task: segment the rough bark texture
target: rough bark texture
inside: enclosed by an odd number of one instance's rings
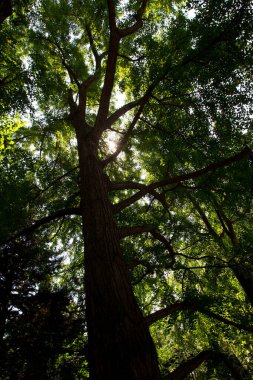
[[[142,315],[136,303],[128,277],[127,270],[120,249],[120,239],[117,227],[114,223],[111,205],[108,198],[108,191],[101,165],[97,158],[96,146],[91,139],[78,137],[78,142],[81,182],[81,206],[83,219],[85,248],[85,275],[86,307],[89,342],[89,358],[91,379],[96,380],[150,380],[160,379],[156,351],[151,337]]]

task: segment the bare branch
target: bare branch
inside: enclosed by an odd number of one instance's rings
[[[154,226],[150,225],[146,225],[144,226],[137,226],[121,228],[119,231],[120,237],[123,238],[128,236],[140,234],[148,232],[157,240],[161,242],[165,247],[168,251],[170,255],[169,257],[174,259],[176,255],[176,253],[173,248],[169,240],[158,231]]]
[[[142,55],[137,58],[133,58],[129,57],[124,54],[120,53],[119,55],[118,53],[118,57],[120,57],[127,60],[131,62],[138,62],[142,60],[144,57],[145,59],[145,55]]]
[[[64,178],[68,176],[70,176],[68,175],[75,171],[80,167],[78,166],[76,166],[70,169],[70,170],[66,172],[62,175],[58,177],[51,182],[50,182],[48,186],[42,189],[40,189],[39,196],[43,193],[45,192],[56,183],[60,181]]]
[[[140,226],[124,227],[119,229],[119,235],[121,239],[130,236],[137,235],[145,233],[152,232],[155,230],[155,227],[151,225],[142,225],[144,226]]]

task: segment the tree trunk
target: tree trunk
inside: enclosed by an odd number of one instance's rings
[[[91,139],[83,139],[78,137],[78,145],[81,181],[80,187],[81,193],[81,205],[83,221],[83,227],[85,246],[85,280],[86,302],[86,314],[88,330],[90,376],[92,380],[153,380],[160,379],[160,375],[155,347],[142,315],[135,300],[125,264],[120,249],[118,229],[113,220],[112,208],[109,200],[105,176],[97,156],[97,146]]]

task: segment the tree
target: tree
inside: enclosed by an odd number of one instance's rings
[[[41,152],[33,173],[38,195],[28,202],[34,223],[30,225],[23,221],[10,232],[6,240],[29,236],[39,228],[44,228],[44,239],[47,239],[47,224],[69,216],[81,216],[83,226],[86,317],[89,341],[89,366],[91,379],[161,379],[156,350],[146,322],[137,303],[130,280],[129,269],[140,304],[143,291],[141,281],[147,279],[148,296],[161,294],[154,307],[161,306],[179,296],[185,301],[195,299],[199,303],[197,290],[203,283],[203,293],[207,295],[211,287],[202,272],[196,277],[190,260],[202,260],[198,269],[205,269],[211,278],[217,266],[227,277],[227,290],[232,286],[230,267],[242,285],[250,264],[242,266],[239,250],[232,240],[234,219],[229,216],[239,212],[226,202],[236,199],[235,204],[242,212],[236,227],[246,236],[242,221],[247,214],[247,226],[253,215],[245,212],[245,202],[240,202],[234,194],[238,184],[237,172],[241,166],[248,177],[252,174],[252,137],[249,130],[251,57],[250,42],[251,25],[250,20],[251,2],[229,0],[221,4],[217,1],[165,2],[143,0],[134,2],[112,1],[42,1],[33,3],[28,19],[25,36],[29,48],[26,53],[26,70],[30,77],[24,78],[22,83],[31,81],[34,102],[30,117],[33,125],[19,131],[19,138],[28,151]],[[241,329],[243,324],[219,315],[205,306],[195,308],[222,322]],[[74,219],[63,220],[63,231],[68,234],[73,231]],[[168,282],[172,276],[182,285],[182,291],[168,288]],[[241,179],[243,189],[248,193],[253,177],[248,181]],[[119,92],[124,94],[124,105],[116,105]],[[60,243],[67,244],[68,240],[62,232]],[[216,356],[210,351],[202,357]],[[227,246],[230,238],[233,252]],[[249,318],[247,331],[252,331]],[[133,236],[145,235],[136,241]],[[216,259],[220,253],[222,265]],[[203,251],[201,259],[195,254]],[[76,174],[76,165],[79,169],[79,179]],[[3,86],[8,91],[9,82]],[[154,278],[161,275],[159,282]],[[75,136],[77,146],[72,142]]]

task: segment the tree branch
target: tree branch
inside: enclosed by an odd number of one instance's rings
[[[132,34],[138,31],[143,25],[143,20],[142,18],[145,12],[147,6],[148,0],[142,0],[141,6],[140,7],[137,12],[135,16],[136,21],[132,26],[125,28],[119,30],[120,38],[123,38]]]
[[[157,321],[166,317],[178,311],[187,310],[187,311],[196,312],[196,311],[207,316],[217,320],[225,324],[236,328],[240,330],[243,330],[248,332],[253,333],[253,326],[246,326],[242,324],[232,321],[204,307],[198,306],[198,304],[193,301],[189,302],[187,300],[182,302],[177,302],[162,309],[156,311],[145,317],[145,321],[149,326]]]
[[[95,59],[96,65],[96,69],[98,69],[99,68],[101,63],[101,59],[100,55],[99,55],[94,42],[94,39],[91,32],[90,26],[87,23],[85,26],[86,31],[89,41],[91,49]]]
[[[201,365],[204,361],[208,360],[212,360],[217,363],[222,362],[227,366],[231,373],[234,379],[239,380],[250,380],[251,376],[248,371],[244,368],[238,358],[234,355],[230,355],[219,351],[209,350],[204,350],[198,354],[194,357],[189,359],[182,363],[170,374],[164,380],[181,380],[183,379]]]
[[[105,77],[100,99],[99,106],[96,119],[94,131],[95,135],[99,138],[104,128],[104,125],[108,116],[111,98],[116,70],[120,39],[117,27],[116,26],[116,13],[115,9],[114,0],[107,0],[107,4],[108,8],[110,33],[109,43],[108,54]]]
[[[124,105],[120,108],[118,109],[107,119],[106,124],[104,129],[107,129],[121,117],[127,113],[127,112],[135,107],[140,104],[142,99],[137,99],[139,100],[132,101]]]
[[[112,191],[118,190],[137,189],[146,189],[146,185],[140,183],[134,182],[129,181],[129,182],[110,183],[109,186],[109,190]],[[156,191],[156,190],[151,190],[146,193],[148,193],[153,196],[153,198],[159,201],[166,211],[167,210],[169,209],[169,206],[167,202],[164,194],[161,194]],[[117,211],[117,204],[113,206],[116,213]]]
[[[25,228],[18,232],[12,237],[4,241],[0,242],[1,245],[6,244],[14,240],[19,237],[23,236],[27,236],[31,234],[40,227],[55,220],[66,216],[75,215],[81,215],[81,211],[79,207],[70,207],[72,208],[67,208],[59,210],[50,215],[47,216],[36,221],[30,226]]]
[[[76,84],[79,89],[80,84],[79,82],[76,74],[68,63],[67,63],[64,52],[60,45],[55,41],[47,37],[44,37],[42,34],[41,37],[56,47],[60,54],[61,62],[62,60],[62,65],[64,66],[68,73],[71,83]]]
[[[159,241],[163,244],[170,254],[170,257],[173,258],[177,255],[173,248],[169,240],[158,231],[154,226],[150,225],[144,225],[146,226],[141,226],[127,227],[119,229],[119,234],[121,239],[125,237],[144,233],[149,232],[155,239]]]
[[[128,207],[140,199],[152,190],[169,185],[175,184],[192,179],[198,178],[210,172],[214,172],[216,170],[230,165],[235,162],[242,160],[248,157],[253,161],[253,153],[250,148],[246,147],[241,152],[221,161],[210,164],[203,168],[190,173],[174,176],[176,177],[169,178],[159,181],[147,185],[137,193],[126,199],[120,202],[114,206],[115,212],[119,212]]]

